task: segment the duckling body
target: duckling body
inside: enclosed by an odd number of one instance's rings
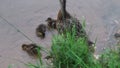
[[[48,17],[46,21],[49,28],[56,29],[56,24],[57,20],[55,20],[50,17]]]
[[[37,57],[39,52],[36,50],[41,48],[35,44],[23,44],[22,47],[23,50],[25,51],[31,56]],[[41,54],[40,53],[40,55],[41,55]]]
[[[120,33],[115,33],[114,37],[115,35],[115,38],[120,38]]]
[[[120,30],[118,30],[114,35],[115,38],[117,42],[117,45],[120,45]]]
[[[46,25],[44,24],[40,24],[36,29],[36,35],[39,37],[44,38],[45,36],[46,29]]]

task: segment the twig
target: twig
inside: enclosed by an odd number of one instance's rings
[[[24,36],[29,40],[34,43],[34,41],[32,40],[19,29],[15,26],[7,21],[7,20],[1,16],[0,17],[1,18],[5,21],[6,21],[6,23],[13,27],[14,28]]]
[[[8,24],[19,32],[26,38],[31,41],[31,42],[36,44],[35,42],[22,32],[22,31],[12,24],[7,20],[1,16],[0,17],[0,18],[4,20],[4,22],[5,20],[7,24]],[[40,48],[46,53],[49,51],[44,48],[45,47],[40,46]],[[37,44],[37,45],[38,45],[39,44]]]

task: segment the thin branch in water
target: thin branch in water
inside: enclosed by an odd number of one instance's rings
[[[0,17],[1,18],[5,21],[6,21],[6,23],[10,25],[10,26],[14,28],[19,32],[25,37],[29,40],[34,43],[34,41],[32,40],[19,29],[15,26],[7,21],[6,19],[1,16]]]
[[[38,44],[37,45],[35,42],[22,32],[22,31],[12,24],[7,20],[1,16],[0,17],[0,18],[4,20],[5,22],[6,20],[6,23],[12,27],[17,31],[22,34],[22,35],[33,43],[35,43],[37,46]],[[49,51],[44,48],[45,47],[40,46],[40,48],[46,53]]]

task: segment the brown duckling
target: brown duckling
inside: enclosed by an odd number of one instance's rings
[[[36,29],[36,35],[39,37],[44,38],[45,36],[46,29],[46,25],[44,24],[40,24]]]
[[[117,45],[120,45],[120,30],[118,31],[114,34],[114,36],[117,41]]]
[[[38,57],[39,53],[38,55],[39,52],[36,50],[39,49],[40,51],[41,48],[35,44],[22,44],[22,49],[27,52],[30,56]],[[41,52],[40,55],[41,57]]]
[[[50,29],[51,28],[56,29],[56,24],[57,20],[55,20],[50,17],[48,17],[46,21],[49,28]]]
[[[115,33],[114,37],[115,35],[115,38],[120,38],[120,33]]]

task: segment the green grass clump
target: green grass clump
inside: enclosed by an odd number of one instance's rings
[[[109,48],[111,49],[106,49],[104,53],[103,53],[99,59],[100,65],[101,63],[101,68],[120,68],[120,50],[116,50]],[[119,49],[118,47],[117,49]]]
[[[52,58],[53,58],[52,60],[53,66],[50,68],[120,68],[120,47],[117,47],[117,49],[109,48],[111,49],[105,49],[105,51],[100,55],[99,59],[95,59],[95,57],[93,57],[93,53],[90,51],[90,47],[88,45],[86,37],[80,37],[76,39],[76,35],[74,29],[71,30],[73,31],[67,31],[66,34],[61,34],[54,37],[52,41],[52,44],[50,53]],[[30,64],[27,66],[30,68],[46,68],[42,63],[41,57],[39,58],[41,60],[39,60],[40,62],[36,64],[38,65]]]
[[[91,52],[90,53],[86,37],[80,37],[76,39],[75,32],[76,34],[74,27],[73,28],[71,31],[67,31],[66,34],[59,35],[54,37],[53,42],[52,40],[51,54],[53,58],[52,63],[53,61],[53,65],[56,67],[54,68],[90,68],[90,66],[93,66],[95,64],[94,59]]]

